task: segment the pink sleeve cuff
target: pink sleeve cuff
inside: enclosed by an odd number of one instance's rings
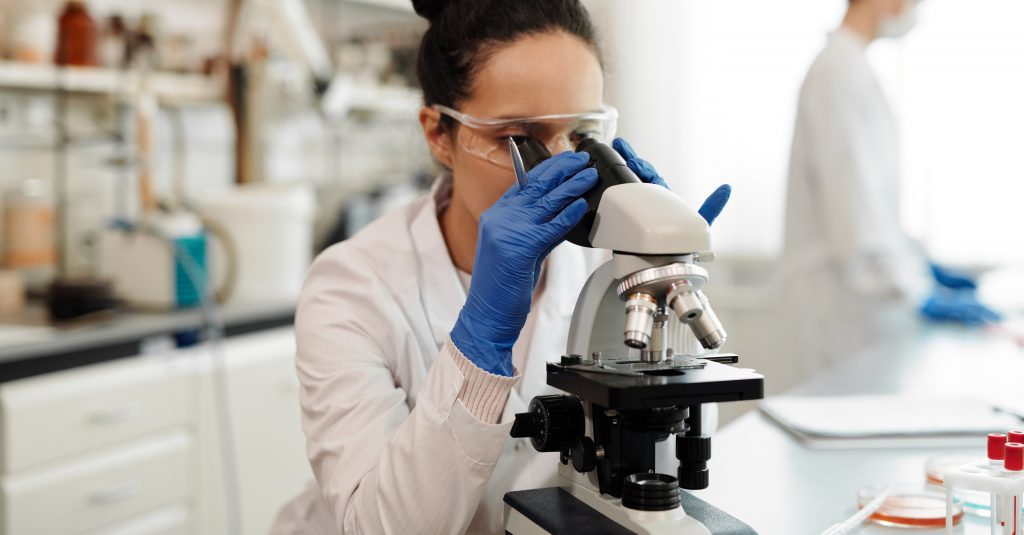
[[[451,357],[464,378],[457,397],[471,414],[484,423],[497,424],[500,420],[510,391],[520,378],[519,370],[514,370],[515,376],[509,377],[493,374],[479,368],[473,363],[457,348],[453,342],[449,339],[446,344]]]

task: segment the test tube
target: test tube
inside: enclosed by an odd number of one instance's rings
[[[1004,459],[1004,451],[1005,445],[1008,441],[1007,435],[1002,433],[990,433],[987,437],[987,456],[989,460],[989,466],[997,468],[1002,467]]]
[[[1024,495],[1018,494],[994,494],[992,498],[992,507],[991,532],[995,534],[1016,535],[1020,533],[1022,516],[1021,512],[1022,502]],[[1003,462],[1002,473],[1017,474],[1024,471],[1024,444],[1013,442],[1004,444],[1003,453]]]

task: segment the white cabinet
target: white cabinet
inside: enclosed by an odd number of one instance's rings
[[[240,533],[251,534],[266,533],[281,506],[300,492],[312,476],[305,454],[305,440],[301,431],[297,381],[294,365],[294,337],[291,329],[279,329],[225,340],[223,355],[234,464],[238,477],[235,489],[225,489],[221,431],[216,412],[216,376],[209,367],[214,361],[207,361],[207,369],[200,375],[198,428],[200,437],[199,479],[199,532],[211,534],[229,533],[227,490],[232,490],[239,495],[241,525]]]
[[[95,455],[89,455],[34,471],[27,471],[5,477],[3,482],[4,516],[4,530],[10,534],[50,533],[80,533],[130,518],[138,513],[180,502],[189,496],[188,468],[192,457],[192,437],[182,430],[173,433],[160,435],[124,446],[111,448]]]
[[[184,504],[177,504],[134,518],[129,521],[112,525],[91,532],[87,535],[191,535],[196,532],[192,524],[192,515],[189,507]]]
[[[190,387],[193,367],[182,359],[161,355],[106,363],[0,384],[0,427],[4,439],[0,448],[0,473],[17,472],[49,461],[138,437],[157,431],[186,425],[195,411]]]
[[[295,377],[293,332],[289,327],[225,339],[223,344],[124,359],[0,384],[0,535],[46,534],[229,534],[227,489],[237,492],[242,533],[266,533],[278,509],[312,478],[304,452],[304,439],[299,426],[298,385]],[[237,477],[233,485],[227,485],[222,445],[228,444]],[[230,440],[224,441],[224,429],[231,429]]]

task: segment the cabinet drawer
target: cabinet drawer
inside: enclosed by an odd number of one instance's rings
[[[192,440],[186,431],[177,431],[133,443],[121,448],[113,448],[100,454],[88,456],[44,470],[27,471],[21,474],[4,476],[2,486],[2,506],[3,532],[10,535],[43,533],[55,535],[81,533],[116,523],[165,506],[184,502],[189,495],[189,470],[192,451]]]
[[[149,356],[126,359],[0,384],[0,473],[10,473],[106,445],[119,443],[158,430],[186,424],[193,413],[193,384],[187,358],[169,358],[165,356]]]
[[[154,512],[144,514],[138,517],[93,531],[88,532],[88,535],[191,535],[195,533],[194,524],[194,519],[189,508],[182,503],[174,506],[166,507]]]

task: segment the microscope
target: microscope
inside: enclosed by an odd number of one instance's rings
[[[566,354],[547,365],[547,383],[568,394],[534,397],[526,413],[517,414],[510,436],[529,438],[536,451],[559,452],[559,487],[508,492],[505,496],[505,531],[513,535],[549,533],[752,534],[752,528],[681,489],[695,490],[708,488],[712,438],[702,430],[701,404],[759,399],[763,397],[763,375],[732,367],[739,357],[729,354],[707,354],[722,347],[727,335],[703,292],[709,274],[699,263],[713,260],[708,224],[696,210],[665,187],[642,183],[613,149],[589,138],[580,143],[576,152],[588,152],[599,174],[598,184],[585,196],[589,212],[566,239],[580,246],[609,249],[614,256],[591,275],[577,300],[571,322]],[[516,141],[527,169],[549,156],[542,144],[526,139]],[[673,466],[679,462],[673,474],[658,473],[656,465]]]

